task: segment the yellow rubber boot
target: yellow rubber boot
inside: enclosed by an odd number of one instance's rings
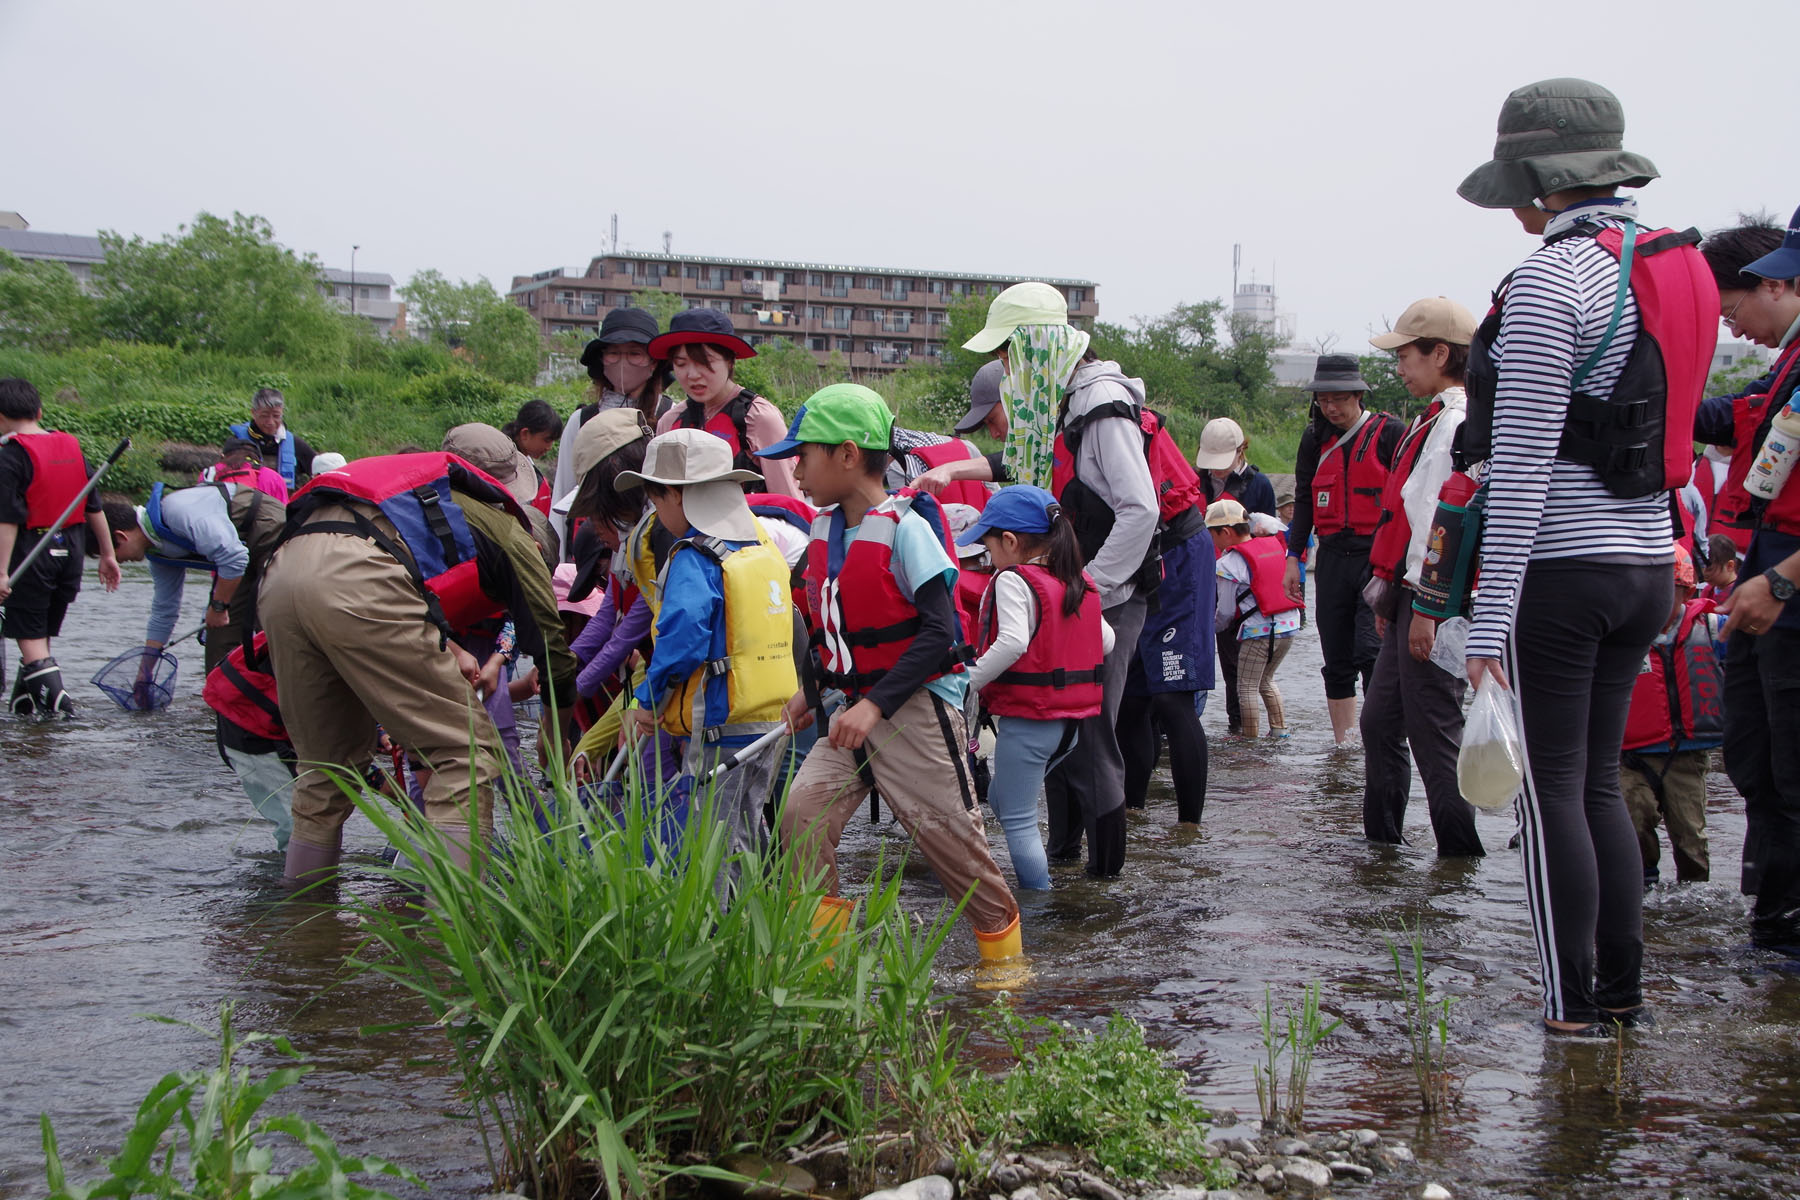
[[[815,935],[829,947],[835,948],[849,925],[854,903],[841,897],[825,896],[820,898],[811,920],[811,926]],[[833,957],[828,955],[825,961],[827,966],[836,966]]]
[[[1020,920],[1016,915],[1007,927],[997,932],[989,933],[976,929],[975,935],[980,956],[980,964],[977,970],[976,987],[983,990],[1016,990],[1030,981],[1032,974],[1028,961],[1023,957]]]
[[[1018,957],[1022,954],[1020,918],[1016,915],[1009,925],[997,932],[990,933],[975,929],[975,935],[983,966]]]

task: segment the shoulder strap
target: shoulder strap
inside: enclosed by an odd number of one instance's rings
[[[1086,427],[1095,420],[1114,417],[1130,420],[1141,426],[1141,412],[1137,406],[1116,399],[1096,406],[1078,415],[1064,417],[1062,431],[1065,442],[1072,454],[1077,452]]]
[[[1617,332],[1628,297],[1637,240],[1637,223],[1628,219],[1624,225],[1623,238],[1619,254],[1620,272],[1616,295],[1609,321],[1598,344],[1577,369],[1571,380],[1571,390],[1578,389],[1607,351]]]

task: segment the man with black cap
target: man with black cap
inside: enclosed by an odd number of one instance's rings
[[[1288,535],[1288,561],[1283,585],[1291,599],[1304,600],[1301,565],[1312,534],[1318,535],[1314,590],[1314,619],[1324,660],[1322,670],[1334,743],[1348,745],[1357,727],[1355,694],[1359,676],[1366,693],[1380,647],[1374,616],[1361,594],[1370,576],[1370,553],[1389,465],[1405,427],[1395,417],[1364,410],[1363,397],[1369,388],[1353,355],[1321,355],[1307,389],[1313,393],[1312,421],[1302,433],[1297,451],[1295,508]]]
[[[1722,318],[1738,334],[1779,353],[1772,370],[1741,395],[1705,400],[1695,425],[1698,441],[1732,445],[1731,465],[1713,511],[1717,525],[1747,546],[1738,584],[1722,607],[1729,615],[1725,683],[1724,766],[1745,800],[1746,829],[1741,890],[1756,898],[1750,919],[1753,943],[1800,958],[1800,706],[1791,701],[1800,684],[1800,603],[1791,603],[1800,577],[1800,483],[1791,472],[1771,497],[1744,487],[1778,417],[1800,394],[1800,213],[1798,209],[1785,232],[1772,225],[1753,224],[1710,234],[1701,248],[1719,286]]]
[[[1517,809],[1528,907],[1540,962],[1544,1027],[1553,1034],[1604,1037],[1643,1019],[1642,857],[1617,771],[1631,693],[1647,653],[1673,606],[1674,526],[1669,495],[1691,472],[1693,422],[1716,341],[1717,289],[1689,234],[1640,227],[1635,200],[1618,196],[1619,187],[1642,187],[1659,174],[1649,159],[1623,150],[1624,116],[1618,98],[1597,83],[1565,77],[1515,89],[1502,105],[1493,156],[1460,184],[1459,194],[1480,207],[1512,210],[1528,230],[1542,225],[1543,242],[1508,276],[1470,346],[1463,448],[1470,461],[1485,460],[1481,579],[1466,649],[1469,683],[1496,685],[1512,693],[1523,737],[1525,769]]]
[[[649,345],[659,332],[655,317],[639,308],[619,308],[606,313],[597,336],[585,346],[580,361],[593,382],[596,398],[573,412],[565,423],[560,445],[573,447],[582,424],[609,409],[632,407],[642,413],[647,426],[653,426],[669,402],[662,396],[671,379],[666,363],[649,354]],[[570,494],[581,480],[569,454],[559,452],[553,480],[553,495],[559,498]],[[550,520],[562,540],[565,560],[573,552],[567,517],[553,511]]]

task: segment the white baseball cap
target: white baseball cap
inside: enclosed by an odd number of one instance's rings
[[[1220,417],[1211,420],[1204,426],[1195,460],[1196,468],[1202,470],[1226,469],[1235,466],[1238,455],[1246,441],[1242,428],[1232,418]]]

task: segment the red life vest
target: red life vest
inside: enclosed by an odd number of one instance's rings
[[[1099,714],[1103,697],[1101,674],[1104,659],[1099,592],[1090,579],[1076,616],[1064,615],[1065,586],[1043,565],[1030,563],[1002,570],[993,577],[1015,572],[1032,588],[1039,617],[1023,656],[980,691],[984,706],[993,714],[1037,720],[1082,719]],[[990,586],[981,604],[979,650],[985,652],[994,641],[998,630],[993,609],[994,588]]]
[[[733,451],[733,468],[761,473],[760,468],[751,452],[747,424],[748,413],[752,403],[760,397],[745,387],[708,420],[701,402],[688,399],[674,422],[676,428],[702,428],[726,441]]]
[[[1380,514],[1375,530],[1370,559],[1374,575],[1392,582],[1404,577],[1407,551],[1411,540],[1410,522],[1402,500],[1402,490],[1414,468],[1438,416],[1444,409],[1443,401],[1434,399],[1424,412],[1411,425],[1396,448],[1395,457],[1380,497]]]
[[[1273,534],[1249,539],[1232,548],[1244,558],[1250,569],[1250,592],[1261,614],[1270,617],[1304,607],[1303,601],[1296,601],[1287,594],[1284,585],[1287,550],[1284,540]]]
[[[257,632],[247,647],[241,643],[207,675],[203,689],[203,700],[230,723],[256,737],[274,741],[287,741],[288,737],[279,707],[276,680],[271,670],[265,633]]]
[[[983,601],[993,576],[988,573],[970,570],[960,570],[954,593],[954,598],[963,629],[970,631],[977,630]]]
[[[27,530],[50,530],[87,484],[88,474],[79,443],[74,436],[63,432],[48,431],[37,433],[16,433],[9,439],[24,450],[32,465],[33,474],[25,492]],[[64,528],[83,523],[86,518],[78,505],[56,528]]]
[[[799,498],[779,493],[754,492],[746,494],[745,499],[753,514],[760,518],[784,522],[810,535],[812,523],[817,518],[817,510]],[[803,576],[804,558],[792,573],[791,596],[795,611],[804,615],[810,627]]]
[[[1590,465],[1615,497],[1635,498],[1682,487],[1692,475],[1693,424],[1716,349],[1718,286],[1697,247],[1699,231],[1638,230],[1631,223],[1634,239],[1628,287],[1638,306],[1639,330],[1609,398],[1601,399],[1577,391],[1571,396],[1557,459]],[[1467,374],[1468,412],[1464,451],[1471,463],[1491,456],[1492,416],[1498,374],[1490,352],[1501,325],[1505,281],[1492,308],[1471,343]],[[1625,229],[1582,222],[1553,240],[1590,236],[1615,259],[1623,262]],[[1592,361],[1579,365],[1571,384],[1578,389]]]
[[[910,597],[902,592],[892,570],[893,547],[901,520],[911,511],[927,520],[941,539],[947,537],[940,509],[932,497],[903,490],[866,513],[855,538],[846,549],[844,515],[838,507],[822,512],[814,522],[804,568],[807,611],[814,623],[812,641],[818,651],[824,686],[840,687],[853,699],[860,698],[895,666],[917,635],[921,621]],[[967,655],[958,629],[954,644],[946,646],[929,679],[964,671]]]
[[[1673,642],[1653,644],[1634,685],[1623,746],[1626,751],[1656,747],[1679,749],[1718,746],[1723,737],[1722,674],[1709,627],[1702,618],[1715,610],[1711,600],[1692,600],[1686,605]]]
[[[1168,525],[1200,505],[1201,485],[1196,470],[1168,432],[1163,417],[1153,410],[1117,400],[1096,406],[1077,417],[1066,418],[1059,429],[1053,446],[1052,491],[1061,502],[1066,488],[1075,479],[1075,461],[1087,426],[1099,418],[1118,417],[1135,421],[1143,432],[1147,465],[1157,494],[1160,521]],[[1195,530],[1186,528],[1176,540],[1183,540]]]
[[[552,506],[554,497],[551,482],[540,474],[538,477],[539,483],[538,489],[531,502],[531,506],[547,517],[551,515]]]
[[[236,468],[226,469],[221,464],[207,469],[201,473],[200,480],[206,483],[232,483],[258,491],[285,504],[289,497],[288,486],[278,473],[252,464],[245,464]]]
[[[1346,531],[1363,536],[1372,535],[1381,519],[1383,494],[1390,473],[1380,459],[1379,441],[1389,419],[1385,413],[1371,413],[1349,438],[1336,433],[1322,449],[1312,483],[1314,498],[1314,531],[1322,538]]]
[[[424,594],[433,623],[450,635],[502,614],[504,606],[481,591],[474,535],[451,488],[501,507],[529,533],[531,527],[523,509],[501,483],[457,456],[441,451],[364,458],[316,476],[295,494],[288,507],[288,526],[282,539],[308,533],[339,532],[370,538],[407,566]],[[307,521],[318,505],[344,499],[374,504],[398,531],[405,553],[359,513],[356,523]]]
[[[1800,391],[1800,373],[1795,372],[1800,360],[1800,339],[1784,351],[1776,366],[1773,384],[1767,393],[1742,397],[1733,402],[1734,435],[1732,457],[1725,482],[1714,505],[1714,521],[1708,531],[1727,533],[1742,554],[1747,552],[1753,532],[1761,525],[1786,534],[1800,535],[1800,486],[1786,485],[1773,500],[1761,505],[1742,485],[1774,418],[1787,399]]]
[[[909,452],[932,468],[949,463],[973,460],[982,456],[970,444],[960,439],[951,439],[941,444],[920,447]],[[937,498],[943,503],[960,503],[970,505],[979,511],[984,509],[990,495],[988,489],[979,482],[971,480],[958,480],[943,489]]]

